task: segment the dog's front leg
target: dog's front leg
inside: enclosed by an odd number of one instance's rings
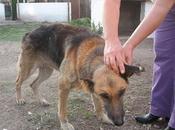
[[[97,95],[92,94],[91,96],[93,101],[94,109],[96,113],[98,119],[102,120],[102,122],[110,124],[114,124],[113,123],[108,117],[104,110],[103,104],[102,103],[99,98],[100,97],[95,96]]]
[[[63,130],[74,130],[74,127],[68,122],[67,115],[67,101],[70,89],[71,88],[66,88],[68,87],[64,85],[67,85],[63,83],[64,84],[60,83],[62,84],[59,83],[59,89],[60,87],[59,92],[59,96],[58,111],[58,115],[60,120],[61,128]]]

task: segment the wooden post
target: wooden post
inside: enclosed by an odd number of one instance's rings
[[[67,0],[68,10],[68,21],[69,23],[71,18],[70,17],[70,0]]]
[[[72,19],[76,19],[80,18],[80,0],[71,0],[71,9]]]
[[[80,17],[82,18],[83,17],[87,17],[91,18],[91,0],[81,0],[80,3]]]
[[[17,20],[17,11],[16,6],[17,0],[12,0],[12,20]]]
[[[17,19],[20,19],[20,11],[19,6],[20,2],[21,1],[17,0],[17,6],[16,4],[17,8]]]

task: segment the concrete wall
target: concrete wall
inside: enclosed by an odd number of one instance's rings
[[[141,2],[137,1],[122,1],[120,11],[121,9],[119,28],[119,34],[122,35],[130,35],[134,30],[136,28],[140,21],[140,14]],[[91,0],[91,18],[93,23],[94,21],[95,25],[102,24],[103,18],[103,6],[104,0]]]
[[[129,35],[133,32],[140,22],[148,13],[152,6],[152,2],[146,1],[148,2],[135,1],[131,1],[127,0],[129,1],[122,1],[120,11],[121,9],[120,20],[119,29],[119,33],[122,35]],[[91,16],[92,22],[94,22],[97,26],[99,23],[102,24],[103,8],[103,4],[104,0],[91,0]],[[153,34],[148,37],[152,37],[151,38],[154,36]]]
[[[0,21],[4,21],[5,19],[5,11],[4,4],[1,4],[0,2]]]
[[[147,15],[151,8],[153,4],[153,2],[149,1],[145,2],[144,1],[141,5],[141,20]]]
[[[140,18],[141,22],[143,19],[149,12],[152,7],[153,3],[150,1],[146,1],[148,2],[143,2],[141,5],[141,9]],[[153,33],[149,36],[147,37],[149,38],[153,38],[154,37],[154,33]]]
[[[31,21],[44,22],[42,21],[54,22],[58,21],[59,22],[64,22],[68,21],[68,5],[66,2],[61,2],[63,3],[20,3],[17,5],[18,17],[20,19],[24,21]],[[71,9],[69,10],[70,12],[71,10]],[[71,17],[71,12],[70,15]]]
[[[92,22],[96,25],[100,24],[98,23],[102,24],[103,12],[103,4],[104,0],[91,0],[91,16]]]

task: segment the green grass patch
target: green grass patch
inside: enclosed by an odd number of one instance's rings
[[[69,114],[70,118],[72,117],[76,117],[78,115],[82,117],[80,118],[89,119],[92,117],[93,117],[94,113],[90,110],[87,109],[89,108],[85,105],[87,105],[85,101],[82,99],[76,98],[78,99],[73,99],[69,101],[68,106],[69,110]]]
[[[11,25],[1,25],[0,28],[0,41],[21,41],[21,40],[25,33],[32,31],[32,30],[37,28],[38,27],[42,24],[52,24],[50,23],[21,23],[23,24]],[[102,26],[100,24],[97,26],[96,27],[94,23],[91,24],[91,22],[90,18],[80,18],[82,19],[73,20],[70,22],[69,23],[69,24],[80,27],[84,27],[88,28],[94,32],[98,34],[102,34],[103,30]]]
[[[42,24],[40,23],[23,23],[25,24],[12,25],[8,25],[0,26],[0,41],[20,41],[24,35],[26,33],[40,26]]]
[[[55,127],[58,127],[58,117],[56,113],[58,112],[53,111],[55,112],[46,112],[38,113],[34,113],[31,115],[27,115],[27,120],[32,123],[32,126],[37,130],[49,130]]]

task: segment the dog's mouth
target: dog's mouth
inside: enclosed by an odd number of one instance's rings
[[[112,119],[110,118],[114,125],[118,126],[122,126],[124,123],[124,118],[118,118],[116,117]]]
[[[116,116],[113,114],[114,115],[109,114],[111,113],[105,112],[107,117],[106,120],[107,122],[113,125],[120,126],[122,126],[124,123],[124,116]]]
[[[118,126],[122,126],[124,123],[124,118],[120,119],[118,119],[115,121],[114,122],[115,125]]]

